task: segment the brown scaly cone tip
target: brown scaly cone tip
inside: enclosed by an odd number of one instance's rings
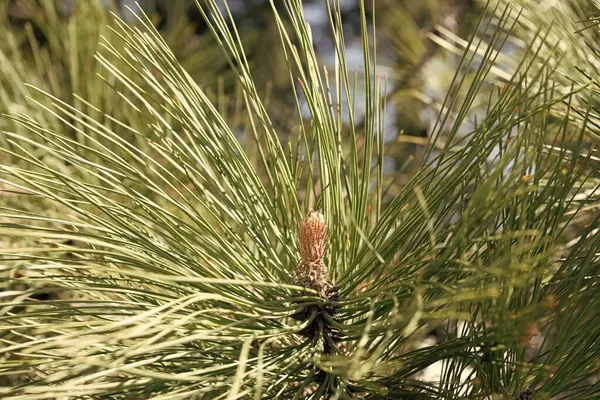
[[[329,276],[327,268],[323,261],[324,256],[328,245],[328,231],[326,222],[323,214],[318,211],[310,211],[301,222],[299,232],[299,246],[301,259],[295,271],[295,282],[296,284],[319,292],[322,296],[326,296],[332,285]]]

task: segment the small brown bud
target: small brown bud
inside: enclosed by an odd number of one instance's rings
[[[328,272],[323,260],[327,248],[328,240],[328,231],[324,216],[319,211],[310,211],[302,221],[300,225],[299,234],[299,247],[301,260],[295,271],[295,278],[296,284],[315,290],[324,295],[332,286],[329,280]]]
[[[317,211],[310,211],[300,224],[300,252],[302,262],[314,262],[323,259],[327,246],[328,238],[327,236],[328,232],[326,223],[323,215]]]

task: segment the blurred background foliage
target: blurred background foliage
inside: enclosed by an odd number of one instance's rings
[[[73,93],[111,115],[127,117],[126,109],[120,101],[110,96],[94,58],[100,36],[112,34],[107,26],[112,12],[131,21],[125,8],[137,9],[133,0],[7,0],[0,3],[0,26],[4,39],[0,44],[2,74],[1,78],[0,108],[1,112],[23,112],[31,93],[24,88],[22,81],[35,86],[78,108],[85,106]],[[366,3],[369,19],[375,15],[377,22],[377,61],[380,73],[386,78],[389,93],[387,139],[392,141],[403,135],[400,141],[420,145],[430,132],[458,65],[468,37],[477,29],[477,22],[487,3],[481,0],[379,0]],[[549,47],[539,55],[542,60],[560,39],[559,56],[572,58],[578,62],[561,64],[566,85],[572,80],[584,81],[586,76],[578,68],[598,70],[597,60],[584,44],[598,39],[596,30],[586,29],[583,21],[597,9],[593,0],[576,1],[496,0],[487,4],[488,8],[502,12],[507,4],[512,5],[512,14],[522,14],[493,74],[496,87],[509,78],[520,57],[519,51],[534,40],[534,36],[554,25],[543,39]],[[178,59],[197,83],[213,94],[222,110],[231,110],[229,122],[242,128],[238,84],[225,56],[213,37],[194,0],[141,0],[137,2],[153,21]],[[275,124],[289,126],[294,114],[287,105],[294,105],[289,75],[269,2],[265,0],[229,0],[227,5],[237,27],[258,88],[270,99]],[[306,18],[313,30],[314,44],[325,65],[334,61],[333,45],[329,36],[329,22],[324,2],[317,0],[304,1]],[[360,26],[358,1],[341,1],[341,8],[349,65],[361,73]],[[403,160],[416,149],[391,146],[390,151],[396,162]],[[31,107],[26,113],[40,113],[39,107]],[[275,2],[276,7],[283,7],[283,2]]]
[[[24,82],[41,89],[87,113],[92,105],[97,108],[97,116],[105,113],[128,122],[127,102],[107,94],[114,91],[103,82],[105,78],[94,59],[100,36],[112,34],[107,27],[111,12],[126,18],[125,6],[135,9],[135,1],[96,0],[86,1],[52,0],[12,0],[0,2],[0,28],[5,39],[0,43],[1,75],[0,111],[4,113],[19,112],[42,118],[43,111],[25,98],[34,94],[23,86]],[[377,27],[379,72],[386,78],[389,95],[386,119],[386,138],[391,144],[388,149],[390,171],[399,169],[408,162],[425,142],[461,57],[432,39],[442,28],[462,38],[471,34],[484,6],[473,0],[410,1],[382,0],[366,4],[369,19],[375,14]],[[228,115],[228,123],[241,133],[246,132],[238,83],[227,61],[193,0],[143,0],[138,2],[153,21],[178,59],[197,83],[213,94],[220,110]],[[296,128],[294,98],[289,74],[269,2],[262,0],[232,0],[227,3],[232,16],[236,21],[257,86],[268,102],[273,124],[291,132]],[[311,23],[315,47],[325,65],[333,63],[333,44],[328,34],[330,28],[326,9],[322,1],[306,1],[304,5],[307,20]],[[362,60],[358,1],[341,1],[341,8],[349,65],[357,70],[357,79],[361,78]],[[65,129],[55,121],[47,121],[53,129]],[[399,175],[397,183],[406,182],[406,177]],[[85,105],[80,98],[86,98],[91,104]],[[18,126],[11,126],[11,130],[23,130]],[[8,119],[1,124],[13,124]],[[284,2],[275,2],[281,8]],[[40,95],[37,100],[47,101]]]
[[[100,36],[112,34],[106,24],[111,20],[110,12],[131,20],[125,7],[136,8],[133,0],[7,0],[0,3],[0,27],[4,40],[0,43],[1,71],[0,113],[21,112],[43,120],[43,110],[25,99],[33,93],[24,86],[24,82],[47,92],[83,111],[89,112],[91,106],[97,108],[97,117],[105,113],[125,122],[135,122],[128,120],[127,101],[110,95],[114,81],[105,86],[101,70],[93,60],[97,50]],[[378,70],[385,78],[388,93],[386,127],[388,171],[405,171],[394,176],[397,191],[410,175],[410,160],[420,156],[460,61],[468,37],[473,33],[487,2],[474,0],[379,0],[366,3],[369,18],[376,17]],[[140,0],[139,4],[151,18],[178,59],[197,83],[210,92],[231,126],[243,136],[248,123],[243,116],[239,83],[193,0]],[[269,2],[264,0],[231,0],[226,3],[235,21],[257,86],[268,102],[273,124],[282,132],[296,130],[294,97],[288,70]],[[585,46],[569,46],[574,42],[585,43],[596,39],[595,29],[580,32],[577,24],[594,10],[593,1],[548,1],[520,0],[509,3],[524,7],[515,32],[501,56],[488,92],[481,91],[482,107],[487,103],[488,93],[509,78],[520,57],[519,50],[532,40],[535,34],[554,23],[557,27],[545,38],[549,48],[561,38],[563,56],[574,58],[597,69],[593,56],[586,53]],[[333,63],[334,51],[329,32],[329,22],[324,2],[304,1],[305,15],[312,28],[314,44],[325,65]],[[362,79],[362,59],[358,1],[341,1],[342,18],[349,64]],[[578,76],[585,81],[585,76],[568,63],[563,75],[566,81]],[[503,10],[504,0],[488,4],[491,9]],[[65,129],[54,120],[47,120],[54,130]],[[21,131],[23,127],[11,126],[11,130]],[[0,124],[16,124],[4,119]],[[91,105],[84,104],[79,98],[85,98]],[[276,7],[283,7],[283,2],[275,2]],[[518,7],[513,7],[513,13],[518,13]],[[47,101],[42,95],[37,100]]]

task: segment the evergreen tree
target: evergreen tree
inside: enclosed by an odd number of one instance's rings
[[[376,61],[376,16],[360,1],[364,78],[359,80],[347,66],[340,2],[326,2],[337,59],[328,69],[320,65],[300,0],[271,1],[297,114],[286,132],[271,116],[278,104],[269,101],[256,84],[238,32],[226,9],[211,0],[200,10],[225,54],[241,92],[244,134],[233,128],[228,107],[195,82],[142,11],[132,12],[134,23],[116,19],[95,52],[102,95],[91,89],[86,96],[60,97],[48,90],[31,88],[33,114],[14,106],[3,122],[0,170],[0,254],[3,272],[0,311],[0,372],[13,380],[0,389],[5,399],[234,399],[238,398],[381,399],[504,399],[599,398],[600,290],[598,283],[598,159],[594,145],[599,132],[595,43],[579,43],[592,62],[583,65],[548,42],[551,26],[532,37],[507,77],[501,70],[505,45],[523,31],[510,4],[489,4],[465,48],[417,171],[397,194],[389,191],[395,176],[386,170],[385,115],[387,88]],[[424,338],[435,329],[445,337],[440,343],[428,346]],[[426,379],[422,372],[432,365],[442,365],[438,379]],[[366,106],[360,122],[356,114],[357,97]],[[577,78],[564,76],[567,70],[578,70]]]

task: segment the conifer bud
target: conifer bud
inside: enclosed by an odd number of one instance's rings
[[[332,285],[329,279],[328,272],[323,260],[328,244],[328,231],[324,216],[319,211],[310,211],[302,221],[300,225],[299,234],[299,247],[301,259],[295,271],[295,280],[296,284],[318,291],[321,295],[325,296]]]

